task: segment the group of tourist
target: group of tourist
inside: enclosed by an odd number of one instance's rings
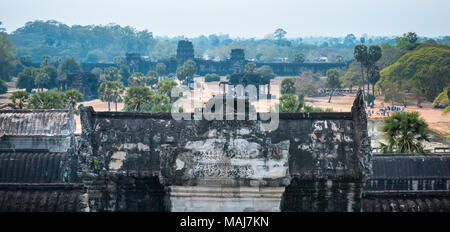
[[[387,105],[385,108],[384,103],[382,103],[382,107],[377,110],[377,111],[373,109],[368,109],[367,111],[368,117],[375,116],[389,117],[391,113],[398,111],[404,112],[405,107],[392,105],[392,106]]]

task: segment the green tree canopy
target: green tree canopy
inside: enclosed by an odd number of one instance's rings
[[[210,73],[210,74],[205,75],[205,82],[215,82],[220,81],[220,76],[214,73]]]
[[[417,37],[417,34],[413,32],[407,32],[409,33],[405,33],[402,37],[397,37],[396,40],[396,46],[399,48],[407,50],[414,50],[419,44]]]
[[[66,75],[71,73],[78,72],[82,71],[80,63],[73,57],[66,57],[58,66],[58,75],[62,75],[64,74]]]
[[[245,68],[245,72],[248,73],[254,73],[256,68],[256,64],[252,62],[250,62],[246,64]]]
[[[296,53],[294,56],[294,62],[299,63],[303,63],[305,60],[305,55],[303,53],[299,52],[300,53]]]
[[[122,64],[120,66],[119,72],[121,79],[121,80],[126,86],[128,78],[131,76],[130,69],[128,65]]]
[[[385,86],[387,82],[398,82],[405,80],[412,83],[421,90],[428,101],[433,101],[437,95],[443,91],[450,81],[450,47],[443,45],[422,45],[415,50],[410,52],[409,52],[403,56],[396,62],[392,65],[382,70],[380,74],[381,76],[379,83],[383,86]]]
[[[448,86],[448,87],[434,99],[433,104],[433,106],[444,107],[444,109],[442,113],[442,115],[445,115],[449,110],[450,112],[450,82]]]
[[[5,81],[0,79],[0,94],[2,94],[6,93],[8,88],[6,83]]]
[[[145,85],[147,82],[147,77],[143,74],[139,72],[136,72],[131,75],[128,80],[128,85],[131,86],[145,86]]]
[[[63,93],[51,90],[44,92],[39,92],[33,95],[32,96],[29,102],[28,108],[33,109],[63,109],[65,108],[64,99]]]
[[[15,56],[15,49],[13,43],[9,40],[8,36],[5,32],[1,31],[0,32],[0,80],[10,81],[12,73],[13,73],[16,67],[17,63]],[[1,26],[1,21],[0,24]]]
[[[41,72],[45,73],[48,75],[49,79],[46,85],[42,86],[48,89],[55,88],[57,85],[57,81],[56,81],[58,76],[56,67],[52,65],[46,65],[41,68]]]
[[[84,60],[85,62],[94,63],[100,62],[105,60],[105,55],[101,50],[97,49],[96,49],[88,52]]]
[[[283,94],[280,98],[279,108],[279,112],[292,112],[290,113],[296,112],[300,112],[304,105],[304,102],[299,100],[298,97],[292,94]]]
[[[281,40],[284,39],[284,38],[287,33],[284,29],[280,28],[279,28],[274,32],[274,36],[277,40]]]
[[[16,87],[21,89],[24,88],[25,88],[27,92],[31,93],[31,92],[35,85],[34,81],[35,69],[31,67],[26,67],[23,71],[19,73],[18,78],[16,83]]]
[[[145,105],[151,102],[152,95],[155,94],[148,87],[140,86],[135,86],[128,88],[124,101],[125,107],[124,105],[124,109],[125,111],[134,112],[144,112],[145,110]]]
[[[328,102],[330,103],[331,101],[332,96],[336,88],[339,88],[341,84],[340,81],[339,77],[340,75],[338,70],[336,69],[331,69],[326,72],[327,79],[327,86],[333,90],[330,93],[330,97]]]
[[[176,87],[177,85],[177,83],[172,79],[164,79],[164,80],[158,83],[156,87],[158,89],[158,93],[162,94],[163,95],[170,96],[171,94],[172,88]]]
[[[160,76],[164,76],[166,73],[166,65],[163,63],[157,63],[156,66],[156,71],[159,77]]]
[[[420,117],[418,112],[396,112],[389,117],[384,119],[383,124],[381,130],[384,134],[385,139],[387,140],[387,144],[381,143],[381,149],[383,152],[406,153],[421,153],[425,152],[423,144],[424,141],[429,141],[429,135],[428,126],[426,122]]]
[[[158,73],[154,71],[149,71],[147,74],[147,78],[146,83],[147,85],[152,86],[156,85],[158,82]]]
[[[83,101],[84,97],[78,90],[72,89],[71,90],[67,90],[63,95],[63,98],[67,108],[71,107],[69,106],[71,105],[75,108],[76,103]]]
[[[34,77],[35,86],[39,89],[40,88],[42,92],[42,90],[44,86],[48,85],[50,78],[48,74],[44,72],[40,71],[42,70],[37,70]]]
[[[106,68],[105,69],[104,71],[105,75],[105,79],[108,81],[118,81],[122,79],[122,77],[119,72],[119,69],[115,67],[111,66]]]
[[[48,55],[44,55],[42,58],[42,63],[41,61],[40,67],[44,67],[45,66],[50,65],[51,59],[52,58]]]
[[[269,81],[275,77],[275,75],[271,67],[267,65],[264,65],[256,69],[256,73],[261,75],[261,78],[267,81]]]
[[[12,93],[12,94],[9,98],[13,103],[14,104],[20,109],[25,109],[27,101],[29,100],[30,95],[28,92],[24,91],[16,91]]]
[[[294,79],[290,78],[285,78],[287,79],[283,79],[283,81],[281,83],[281,94],[295,94],[296,90],[295,86],[295,82]]]
[[[101,68],[97,67],[93,68],[90,72],[95,75],[97,76],[98,79],[102,73],[103,75],[103,70]]]
[[[124,88],[123,82],[117,81],[106,81],[101,84],[98,90],[100,96],[100,100],[101,100],[108,103],[108,111],[110,111],[110,103],[113,102],[115,103],[115,108],[117,112],[117,103],[122,102],[122,95],[124,91],[125,87]]]

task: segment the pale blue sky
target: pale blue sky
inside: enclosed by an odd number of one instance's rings
[[[357,37],[364,33],[371,35],[400,35],[405,32],[414,31],[421,36],[431,37],[450,34],[450,0],[177,0],[34,0],[0,0],[0,20],[9,33],[28,22],[38,19],[45,20],[54,19],[69,25],[77,24],[81,25],[106,24],[113,22],[123,26],[132,26],[140,30],[146,29],[158,36],[174,36],[183,35],[187,37],[214,34],[228,34],[233,37],[255,37],[260,38],[280,27],[288,32],[287,37],[322,36],[343,36],[353,32]]]

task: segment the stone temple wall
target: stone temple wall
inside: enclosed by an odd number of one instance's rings
[[[231,120],[227,121],[189,120],[175,121],[170,114],[154,114],[115,112],[96,112],[89,108],[84,108],[81,113],[82,126],[81,145],[79,151],[79,173],[88,190],[90,209],[94,211],[137,211],[133,204],[148,206],[141,210],[151,211],[277,211],[284,210],[325,211],[316,205],[327,201],[327,211],[359,211],[362,184],[370,175],[370,143],[365,130],[365,113],[360,95],[356,101],[352,112],[340,113],[281,113],[278,130],[264,132],[261,128],[262,120]],[[142,196],[139,203],[127,203],[127,199],[133,199],[136,194]],[[311,204],[307,206],[301,205],[295,199],[307,199]],[[337,191],[339,197],[329,197]],[[313,192],[325,192],[325,194],[310,194]],[[287,191],[295,188],[302,191]]]
[[[192,120],[176,121],[168,114],[96,112],[89,108],[81,109],[82,135],[76,136],[73,132],[73,111],[43,110],[12,110],[0,111],[0,211],[79,211],[88,212],[111,211],[323,211],[405,212],[424,211],[450,211],[450,154],[376,154],[372,156],[366,126],[366,117],[361,95],[358,95],[351,112],[339,113],[280,113],[278,130],[262,131],[263,120],[236,120],[224,121]]]

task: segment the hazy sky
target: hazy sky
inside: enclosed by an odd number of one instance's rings
[[[255,37],[260,38],[280,27],[288,32],[287,37],[311,36],[344,36],[349,33],[353,33],[358,36],[364,33],[371,35],[400,35],[405,32],[414,31],[421,36],[431,36],[450,35],[450,0],[177,0],[27,0],[0,0],[0,20],[9,33],[26,23],[37,19],[46,20],[53,19],[69,25],[84,25],[116,23],[123,26],[132,26],[140,30],[146,29],[159,36],[174,36],[183,35],[187,37],[214,34],[228,34],[233,37]]]

